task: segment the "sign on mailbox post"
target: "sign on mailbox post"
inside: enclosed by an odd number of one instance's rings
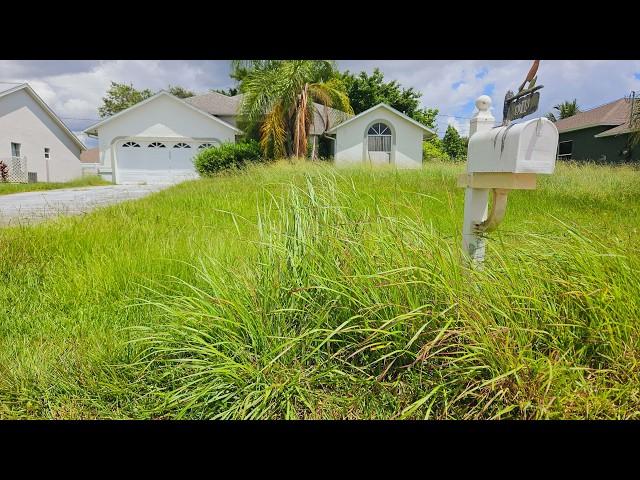
[[[546,118],[539,118],[516,124],[511,124],[512,120],[523,117],[537,110],[539,99],[539,90],[542,86],[535,87],[536,73],[539,61],[535,61],[517,94],[508,93],[505,99],[503,125],[494,128],[495,118],[490,114],[491,99],[484,94],[475,101],[478,111],[471,120],[467,166],[467,172],[459,177],[458,185],[466,188],[463,227],[463,248],[473,262],[480,263],[484,260],[485,244],[485,233],[496,229],[505,215],[508,193],[514,189],[536,189],[536,174],[550,174],[554,172],[558,140],[558,132],[556,126]],[[493,205],[489,213],[489,193],[493,194]],[[530,86],[524,88],[528,81]]]
[[[513,120],[525,117],[538,110],[540,94],[537,90],[538,90],[544,87],[541,85],[533,89],[528,90],[512,97],[507,97],[504,102],[507,103],[506,110],[506,115],[505,119],[507,123]]]

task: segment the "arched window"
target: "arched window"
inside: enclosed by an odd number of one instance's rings
[[[376,123],[370,127],[367,133],[368,139],[368,152],[391,152],[391,145],[392,133],[389,127],[383,123]]]
[[[139,148],[140,146],[139,144],[135,142],[129,141],[130,142],[125,142],[123,145],[124,148]]]
[[[159,142],[153,142],[148,145],[149,148],[166,148],[166,147],[163,143]]]
[[[204,143],[198,146],[200,147],[197,148],[201,149],[210,148],[214,146],[214,144],[210,143]]]
[[[190,148],[192,147],[188,144],[184,143],[176,143],[173,148]]]

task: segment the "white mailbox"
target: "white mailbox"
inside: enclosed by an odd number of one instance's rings
[[[499,172],[549,174],[553,173],[555,165],[559,135],[555,124],[544,117],[533,120],[477,132],[469,138],[467,173],[482,172]]]

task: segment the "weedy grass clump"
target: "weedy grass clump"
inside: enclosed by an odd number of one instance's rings
[[[556,219],[553,233],[517,232],[490,241],[486,265],[480,270],[462,261],[458,235],[448,235],[424,221],[396,214],[398,206],[376,203],[374,208],[360,208],[357,184],[336,173],[322,174],[288,187],[286,194],[265,201],[258,214],[257,260],[240,267],[206,257],[193,266],[196,281],[178,279],[139,298],[140,304],[154,311],[158,322],[131,329],[133,356],[125,368],[146,400],[145,416],[168,418],[280,419],[305,418],[432,418],[436,419],[565,418],[639,418],[640,406],[640,260],[624,243],[616,243]]]

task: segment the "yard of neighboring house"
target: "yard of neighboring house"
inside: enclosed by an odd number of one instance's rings
[[[28,227],[0,228],[0,418],[640,418],[640,231],[640,171],[628,166],[558,165],[555,175],[540,178],[538,190],[511,193],[503,226],[490,237],[485,270],[466,271],[459,258],[463,192],[455,183],[464,165],[435,162],[415,171],[363,168],[340,170],[327,165],[282,162],[177,185],[140,199]]]
[[[16,193],[36,191],[47,190],[70,188],[84,187],[89,186],[106,185],[111,184],[98,176],[85,176],[69,182],[51,183],[46,182],[26,183],[6,183],[0,182],[0,195],[4,195]]]

